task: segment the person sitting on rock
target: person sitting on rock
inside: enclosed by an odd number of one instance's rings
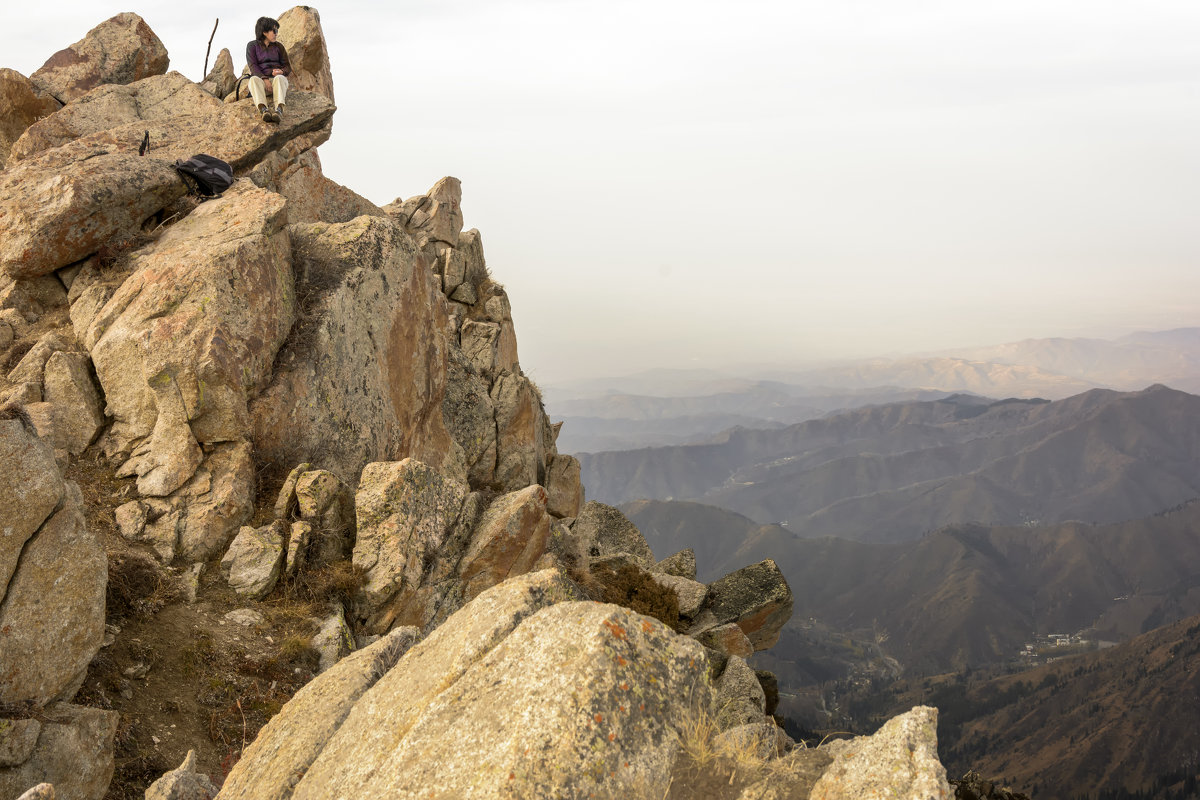
[[[276,20],[268,17],[259,17],[255,27],[256,39],[248,43],[246,50],[246,59],[251,75],[248,81],[250,92],[264,121],[278,123],[282,118],[288,84],[287,77],[291,71],[286,49],[277,39],[279,24]],[[267,98],[268,93],[274,98],[274,108],[270,109]]]

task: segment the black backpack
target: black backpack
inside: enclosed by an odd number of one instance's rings
[[[202,197],[217,197],[232,185],[234,179],[232,167],[226,162],[206,154],[197,154],[185,161],[177,161],[174,166],[191,190]]]

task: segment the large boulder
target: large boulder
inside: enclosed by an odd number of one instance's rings
[[[767,559],[759,563],[742,568],[710,584],[704,603],[690,632],[695,636],[707,630],[731,623],[737,624],[749,639],[756,651],[768,649],[778,641],[780,631],[791,615],[793,608],[793,594],[785,578],[773,560]]]
[[[396,625],[414,625],[424,629],[434,627],[469,600],[507,578],[529,572],[546,550],[551,519],[547,513],[545,489],[536,485],[497,498],[490,506],[464,483],[449,478],[412,459],[397,463],[367,465],[357,495],[358,531],[353,563],[365,572],[363,613],[369,631],[381,633]]]
[[[891,719],[873,735],[836,743],[834,759],[812,789],[811,800],[859,800],[877,798],[895,798],[899,800],[947,800],[954,796],[946,779],[945,769],[937,757],[937,709],[919,705],[907,713]]]
[[[82,137],[23,160],[0,174],[0,269],[15,277],[41,276],[90,256],[111,239],[138,231],[144,222],[187,192],[172,163],[204,152],[227,161],[240,174],[292,139],[311,132],[310,147],[327,138],[334,106],[322,95],[298,92],[290,101],[285,121],[278,125],[264,125],[249,103],[226,104],[211,112],[133,122]],[[153,148],[146,157],[138,157],[138,147],[148,130]]]
[[[39,711],[40,730],[35,747],[23,763],[9,768],[0,767],[0,797],[10,798],[24,797],[21,793],[33,786],[43,783],[53,786],[50,794],[41,796],[75,800],[100,800],[106,796],[114,770],[114,744],[119,718],[118,712],[59,703]],[[0,720],[1,726],[8,720]]]
[[[463,226],[463,217],[461,207],[462,193],[461,182],[456,178],[448,176],[438,181],[427,194],[415,196],[403,201],[397,200],[383,208],[415,236],[419,247],[423,248],[432,243],[442,243],[453,247],[457,245]]]
[[[408,627],[397,629],[370,645],[346,657],[301,689],[259,733],[226,778],[220,796],[224,800],[274,800],[289,797],[293,788],[341,725],[362,695],[387,673],[419,638],[419,630]]]
[[[495,411],[497,434],[497,462],[494,481],[502,490],[509,491],[539,482],[543,479],[545,454],[542,444],[541,430],[545,420],[540,396],[531,381],[519,372],[505,372],[495,379],[489,396]]]
[[[274,587],[282,571],[288,526],[284,521],[278,520],[270,525],[259,528],[243,527],[231,543],[221,562],[222,573],[232,589],[241,596],[257,600],[267,595]]]
[[[371,610],[383,608],[405,589],[416,590],[422,583],[427,569],[458,521],[469,489],[462,483],[446,477],[426,465],[412,459],[393,463],[373,463],[364,468],[356,497],[357,535],[353,557],[354,565],[365,572],[364,597]]]
[[[334,102],[333,83],[328,52],[318,10],[308,6],[297,6],[290,9],[278,18],[279,25],[278,40],[286,48],[292,72],[288,82],[294,89],[319,93]]]
[[[71,697],[82,682],[89,662],[99,649],[103,637],[107,563],[103,549],[85,524],[83,498],[76,484],[62,480],[49,447],[18,419],[0,420],[0,460],[8,473],[0,488],[0,612],[0,705],[32,702],[39,705]]]
[[[53,451],[18,419],[0,412],[0,462],[5,465],[5,480],[0,481],[0,564],[0,587],[7,587],[15,572],[24,546],[58,507],[65,494],[64,482],[56,464]]]
[[[547,494],[541,486],[534,485],[501,497],[488,508],[476,528],[458,571],[466,599],[472,599],[484,590],[501,582],[507,578],[529,572],[545,551],[549,537],[551,518],[547,511]]]
[[[83,341],[88,346],[114,422],[107,441],[108,452],[126,457],[118,474],[136,474],[142,495],[164,496],[176,491],[191,477],[201,460],[200,444],[237,441],[250,433],[247,401],[268,382],[274,357],[295,318],[294,291],[282,197],[241,183],[220,199],[206,203],[135,255],[133,272],[88,324]]]
[[[40,152],[60,146],[83,136],[146,120],[157,120],[184,115],[210,113],[220,109],[221,103],[178,72],[173,71],[163,75],[155,75],[127,85],[107,84],[94,89],[63,107],[60,111],[31,125],[13,146],[8,161],[9,168]],[[161,143],[151,141],[151,152]]]
[[[578,517],[584,501],[584,488],[581,481],[581,464],[573,455],[557,454],[551,458],[546,471],[546,487],[549,499],[548,506],[550,513],[559,518]]]
[[[448,432],[442,411],[447,379],[447,302],[433,283],[427,258],[416,251],[411,240],[390,219],[364,216],[342,224],[297,224],[289,227],[301,306],[299,323],[278,359],[274,381],[253,404],[254,442],[260,457],[279,463],[318,462],[348,484],[354,484],[366,463],[414,458],[458,481],[467,477],[461,449]]]
[[[238,77],[230,51],[226,48],[222,48],[217,57],[213,67],[200,84],[202,89],[217,99],[223,99],[234,90]]]
[[[128,12],[116,15],[91,29],[83,39],[54,54],[29,79],[64,104],[103,84],[128,84],[143,78],[164,73],[170,63],[166,48],[141,17],[134,13]]]
[[[703,650],[695,641],[676,635],[660,623],[617,606],[570,601],[574,588],[552,569],[512,579],[484,592],[407,653],[357,703],[294,788],[295,800],[340,796],[361,798],[412,797],[434,785],[448,796],[581,798],[625,794],[640,786],[663,796],[679,746],[677,731],[695,709],[712,703]]]
[[[584,504],[571,529],[585,544],[591,557],[602,557],[624,553],[631,557],[638,565],[648,570],[653,568],[656,563],[652,552],[644,537],[634,524],[617,508],[595,501],[590,501]]]
[[[54,412],[54,444],[76,455],[81,454],[94,440],[104,424],[103,403],[92,376],[90,358],[84,353],[58,351],[47,359],[43,373],[43,396]]]
[[[13,144],[17,141],[29,126],[52,114],[60,108],[61,104],[47,93],[37,87],[27,78],[14,70],[0,67],[0,108],[5,109],[0,115],[0,166],[6,162]]]

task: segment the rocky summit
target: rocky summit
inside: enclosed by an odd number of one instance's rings
[[[774,645],[793,608],[792,590],[771,558],[704,584],[690,549],[657,561],[639,529],[619,509],[586,500],[579,460],[556,449],[558,430],[520,362],[510,298],[486,263],[480,231],[464,228],[463,186],[454,177],[380,207],[322,175],[318,147],[330,137],[337,106],[325,38],[317,10],[301,5],[278,17],[296,71],[284,121],[272,126],[233,91],[237,68],[227,50],[200,84],[171,71],[165,47],[141,17],[127,12],[102,22],[29,76],[0,69],[0,648],[0,798],[106,798],[662,797],[717,780],[744,797],[948,797],[931,708],[916,708],[871,736],[812,751],[795,743],[771,716],[778,693],[773,675],[751,669],[745,659]],[[237,180],[217,198],[196,198],[172,165],[199,152],[228,161]]]

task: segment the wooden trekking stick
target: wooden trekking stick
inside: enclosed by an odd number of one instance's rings
[[[219,24],[219,18],[216,18],[213,29],[208,42],[208,48],[207,46],[202,81],[207,75],[207,69],[209,57],[211,50],[211,45],[216,31]]]

